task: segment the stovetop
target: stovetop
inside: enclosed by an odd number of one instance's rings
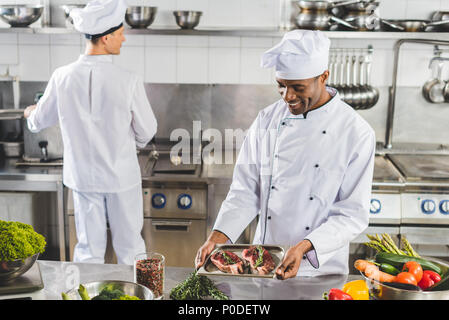
[[[406,180],[410,181],[423,180],[449,180],[449,155],[427,155],[405,154],[392,154],[394,155],[387,155],[400,171]]]
[[[375,161],[373,177],[373,182],[394,182],[398,183],[404,181],[400,173],[389,159],[384,156],[376,155],[375,157]]]

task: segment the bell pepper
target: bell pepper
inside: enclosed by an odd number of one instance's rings
[[[327,293],[327,292],[323,294],[323,298],[326,300],[353,300],[353,298],[348,294],[341,290],[336,288],[333,288],[329,290],[329,293]]]
[[[440,281],[441,281],[441,276],[437,273],[433,271],[429,270],[425,270],[423,273],[423,275],[421,281],[419,281],[418,285],[421,289],[425,290],[429,288]]]
[[[407,272],[412,273],[418,283],[422,279],[423,273],[423,269],[419,263],[415,261],[408,261],[403,265],[402,272]]]
[[[342,291],[348,294],[355,300],[369,300],[369,289],[365,281],[366,280],[355,280],[347,283],[343,286]]]

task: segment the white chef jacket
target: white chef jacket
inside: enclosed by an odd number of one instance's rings
[[[64,146],[64,155],[63,181],[66,186],[79,192],[87,192],[108,193],[125,191],[141,183],[141,174],[136,153],[136,147],[143,147],[152,139],[157,129],[157,123],[145,91],[142,79],[136,75],[112,64],[112,55],[81,55],[77,61],[57,69],[53,74],[42,97],[28,119],[28,127],[34,133],[59,122]]]
[[[348,274],[349,243],[361,233],[368,225],[376,140],[374,131],[367,122],[348,105],[341,100],[335,89],[327,88],[333,97],[328,103],[303,115],[292,115],[282,99],[262,110],[250,128],[239,153],[229,192],[220,209],[214,228],[228,236],[232,242],[236,241],[248,224],[259,214],[259,219],[254,240],[255,244],[272,244],[288,246],[295,245],[303,239],[309,239],[314,248],[306,254],[307,258],[302,261],[298,274],[302,276],[312,276],[326,274]]]

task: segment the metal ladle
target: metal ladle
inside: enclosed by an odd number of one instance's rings
[[[366,68],[366,77],[365,81],[366,81],[367,102],[365,109],[368,109],[374,106],[377,102],[379,98],[379,90],[371,85],[371,78],[370,80],[371,74],[371,59],[370,55],[365,56]]]
[[[352,85],[351,89],[352,95],[352,102],[351,106],[355,109],[359,109],[361,106],[361,102],[363,91],[359,84],[357,80],[357,56],[354,54],[352,57]]]

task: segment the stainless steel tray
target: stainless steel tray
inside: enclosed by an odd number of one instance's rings
[[[206,259],[204,264],[197,272],[198,275],[215,276],[222,276],[245,277],[268,278],[275,278],[275,271],[280,265],[283,259],[285,251],[282,247],[274,245],[262,245],[272,255],[275,265],[273,271],[265,275],[251,273],[251,269],[248,263],[243,259],[242,255],[242,251],[254,245],[250,244],[222,244],[217,246]],[[244,274],[233,274],[224,272],[218,269],[212,262],[210,258],[214,254],[220,250],[224,250],[229,251],[235,254],[245,262],[244,270]]]

